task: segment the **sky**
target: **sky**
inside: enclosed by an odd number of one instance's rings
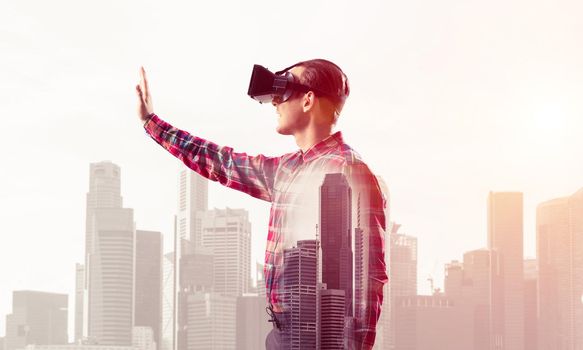
[[[401,224],[401,232],[419,238],[419,293],[429,294],[428,276],[433,276],[437,287],[443,286],[443,265],[468,251],[486,246],[486,201],[489,191],[520,191],[524,193],[525,256],[536,256],[535,205],[547,200],[572,194],[583,186],[583,62],[582,2],[559,0],[472,1],[451,0],[373,1],[244,1],[189,2],[121,1],[80,2],[71,0],[3,2],[0,6],[0,106],[2,135],[0,143],[2,165],[0,188],[0,336],[5,334],[5,315],[11,312],[11,292],[18,289],[69,293],[71,314],[74,295],[75,262],[83,262],[85,206],[90,163],[109,159],[121,167],[124,206],[134,209],[137,228],[163,232],[169,248],[177,199],[177,177],[182,165],[146,136],[137,117],[135,89],[140,65],[148,71],[155,112],[172,124],[213,141],[252,154],[278,155],[298,149],[293,139],[276,134],[276,115],[272,106],[260,105],[246,96],[252,66],[259,63],[275,71],[307,58],[328,58],[342,67],[351,82],[351,93],[337,126],[346,140],[388,184],[391,201],[391,219]],[[210,207],[247,208],[252,223],[253,261],[262,261],[270,205],[212,183],[209,188]]]

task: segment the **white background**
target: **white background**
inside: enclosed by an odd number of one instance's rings
[[[11,312],[12,291],[25,289],[69,293],[72,314],[76,262],[83,262],[85,208],[89,163],[108,159],[121,166],[124,206],[134,208],[137,227],[171,235],[180,164],[145,135],[136,114],[135,86],[141,64],[149,73],[156,112],[168,121],[191,132],[248,153],[279,154],[297,149],[293,139],[276,134],[274,107],[259,105],[245,95],[254,62],[276,70],[309,58],[327,58],[339,64],[349,76],[352,92],[338,125],[345,138],[386,181],[391,191],[392,219],[403,225],[401,231],[419,238],[419,293],[429,293],[428,275],[434,276],[437,287],[442,285],[443,263],[461,258],[464,251],[486,247],[486,199],[489,191],[523,191],[525,200],[525,255],[535,256],[535,210],[538,203],[556,197],[568,195],[583,187],[583,54],[582,3],[572,0],[499,1],[425,0],[364,2],[328,1],[226,1],[181,3],[176,1],[4,1],[0,6],[0,336],[5,332],[5,315]],[[212,183],[209,193],[211,207],[242,207],[250,210],[253,227],[253,261],[262,261],[269,205]]]

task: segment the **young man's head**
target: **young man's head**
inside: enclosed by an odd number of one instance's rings
[[[336,121],[350,92],[348,81],[347,77],[338,66],[329,61],[321,59],[298,62],[287,70],[293,75],[296,81],[312,89],[305,93],[301,92],[294,92],[292,96],[284,102],[275,97],[272,103],[275,107],[279,116],[277,130],[281,134],[292,135],[311,126],[318,127],[331,127]]]

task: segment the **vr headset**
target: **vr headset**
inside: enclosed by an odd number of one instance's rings
[[[278,97],[280,102],[285,102],[292,96],[293,92],[299,92],[306,93],[311,90],[317,95],[321,95],[331,97],[337,99],[343,99],[346,97],[330,93],[299,83],[289,71],[292,68],[299,64],[296,64],[278,72],[273,73],[263,66],[255,64],[252,73],[248,90],[248,95],[260,103],[271,103],[274,98]]]

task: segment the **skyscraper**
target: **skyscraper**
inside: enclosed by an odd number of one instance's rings
[[[496,253],[498,269],[491,274],[492,301],[491,309],[492,313],[491,321],[493,326],[492,331],[493,339],[492,343],[493,349],[518,350],[524,349],[524,288],[523,265],[523,194],[516,192],[490,192],[488,199],[488,247]]]
[[[524,284],[525,296],[524,300],[525,324],[525,349],[532,350],[538,350],[538,327],[537,325],[538,321],[537,317],[538,313],[537,306],[537,298],[538,300],[537,291],[538,269],[536,259],[526,259],[524,262]]]
[[[134,326],[141,327],[149,327],[153,335],[153,340],[159,345],[161,337],[162,307],[162,236],[160,232],[138,230],[136,233],[136,257],[135,280],[135,315]]]
[[[318,341],[318,349],[323,350],[341,350],[345,348],[344,340],[345,320],[345,290],[326,289],[324,288],[319,291],[319,299]]]
[[[155,335],[151,327],[147,326],[134,326],[132,330],[132,345],[135,350],[155,350],[158,346],[154,339]]]
[[[88,293],[89,275],[89,256],[93,249],[92,246],[95,238],[94,227],[94,211],[98,208],[122,208],[121,185],[121,172],[119,166],[109,161],[104,161],[90,164],[89,184],[89,190],[86,195],[86,219],[85,242],[85,259],[84,263],[85,275],[83,278],[84,288],[76,291],[76,300],[83,301],[75,304],[75,339],[78,340],[88,336],[89,308],[89,297]],[[81,276],[77,276],[78,282]]]
[[[178,295],[177,326],[178,324],[177,337],[177,345],[179,350],[189,349],[188,344],[189,334],[195,331],[189,323],[188,304],[189,300],[199,300],[189,298],[193,295],[199,293],[209,293],[213,291],[214,273],[214,258],[212,254],[212,249],[202,247],[198,247],[195,252],[185,255],[180,258],[179,274],[178,276],[180,288]]]
[[[242,209],[232,209],[227,208],[197,212],[197,218],[200,222],[200,243],[187,254],[180,255],[180,286],[178,315],[178,350],[235,348],[236,322],[236,298],[248,292],[251,273],[251,225],[248,219],[248,212]]]
[[[389,293],[387,298],[383,305],[383,312],[388,312],[390,316],[388,331],[385,331],[385,346],[390,349],[394,347],[396,334],[395,313],[395,304],[398,297],[413,296],[417,294],[417,238],[409,235],[398,233],[400,225],[396,224],[392,227],[387,246],[390,252],[388,268],[389,274]]]
[[[455,260],[445,265],[444,290],[445,295],[453,299],[461,298],[463,295],[464,277],[464,273],[463,264]]]
[[[59,344],[66,344],[68,341],[67,331],[68,301],[68,295],[52,293],[33,291],[13,291],[12,314],[7,315],[6,322],[5,350],[12,350],[21,349],[30,344],[48,345]]]
[[[537,207],[537,255],[539,271],[538,293],[539,329],[539,349],[546,350],[570,350],[583,348],[583,195],[583,188],[570,196],[552,200],[542,203]]]
[[[162,304],[162,317],[161,334],[162,338],[159,346],[161,350],[176,350],[176,325],[177,287],[175,261],[175,252],[165,253],[163,259]]]
[[[496,259],[496,253],[487,249],[480,249],[464,253],[463,265],[464,271],[464,296],[471,305],[473,313],[474,350],[490,350],[490,330],[492,326],[490,320],[491,316],[490,312],[491,298],[491,271],[497,270]]]
[[[86,255],[90,253],[93,240],[93,211],[97,208],[122,208],[121,185],[121,172],[119,166],[109,161],[102,161],[104,162],[90,163],[89,191],[86,196],[86,237],[85,241],[86,247]]]
[[[289,350],[312,349],[316,348],[316,308],[317,299],[316,295],[317,281],[317,264],[318,242],[315,240],[306,240],[297,242],[297,247],[285,249],[284,254],[285,267],[283,279],[285,288],[284,295],[284,302],[288,311],[290,323],[285,331],[286,344],[289,344]]]
[[[131,345],[134,310],[134,255],[135,233],[132,209],[114,208],[97,208],[93,210],[92,220],[90,228],[93,235],[91,249],[89,253],[89,282],[88,287],[89,295],[88,322],[89,338],[99,344],[108,345]]]
[[[186,349],[191,350],[235,349],[236,325],[236,297],[216,293],[198,292],[188,294],[186,305],[187,305],[187,326]]]
[[[352,239],[352,191],[344,175],[340,174],[326,174],[324,181],[320,189],[320,219],[322,266],[322,283],[326,284],[328,289],[336,289],[345,291],[345,316],[353,317],[353,262]]]
[[[188,254],[197,246],[201,246],[201,224],[201,213],[208,209],[208,180],[190,170],[187,169],[180,171],[179,178],[177,223],[178,234],[181,244],[181,255]]]
[[[202,247],[209,249],[214,259],[214,278],[213,289],[215,293],[236,297],[248,292],[251,270],[251,224],[248,218],[248,212],[243,209],[215,209],[204,212],[201,223],[202,230],[201,241]]]
[[[492,257],[493,252],[487,249],[480,249],[464,253],[463,264],[456,261],[446,265],[445,282],[445,296],[450,299],[455,306],[460,309],[461,315],[467,316],[464,328],[468,333],[473,334],[472,345],[471,349],[476,350],[490,350],[490,308],[491,302],[490,298],[491,294],[490,285],[491,262],[496,259]]]
[[[195,291],[209,291],[212,287],[212,273],[214,269],[208,269],[208,263],[213,261],[204,258],[210,254],[208,249],[202,248],[202,217],[208,208],[208,180],[188,169],[180,170],[178,185],[178,205],[175,225],[176,257],[174,268],[174,282],[179,287],[175,290],[176,296],[165,296],[166,306],[166,318],[164,322],[167,333],[164,344],[170,344],[170,333],[174,334],[173,346],[177,349],[183,350],[188,348],[188,303],[189,295]],[[174,323],[170,323],[169,305],[167,302],[172,299],[176,303],[172,318]],[[170,292],[169,288],[165,287],[165,292]],[[172,324],[173,332],[169,330]],[[195,277],[203,277],[202,280]],[[195,264],[199,264],[198,268]]]
[[[85,311],[84,313],[84,308],[86,304],[85,295],[86,297],[85,288],[85,280],[86,274],[85,269],[85,265],[77,263],[76,265],[75,304],[75,310],[74,308],[75,316],[75,321],[74,336],[75,342],[81,342],[84,335],[83,327],[86,322],[84,319]]]

